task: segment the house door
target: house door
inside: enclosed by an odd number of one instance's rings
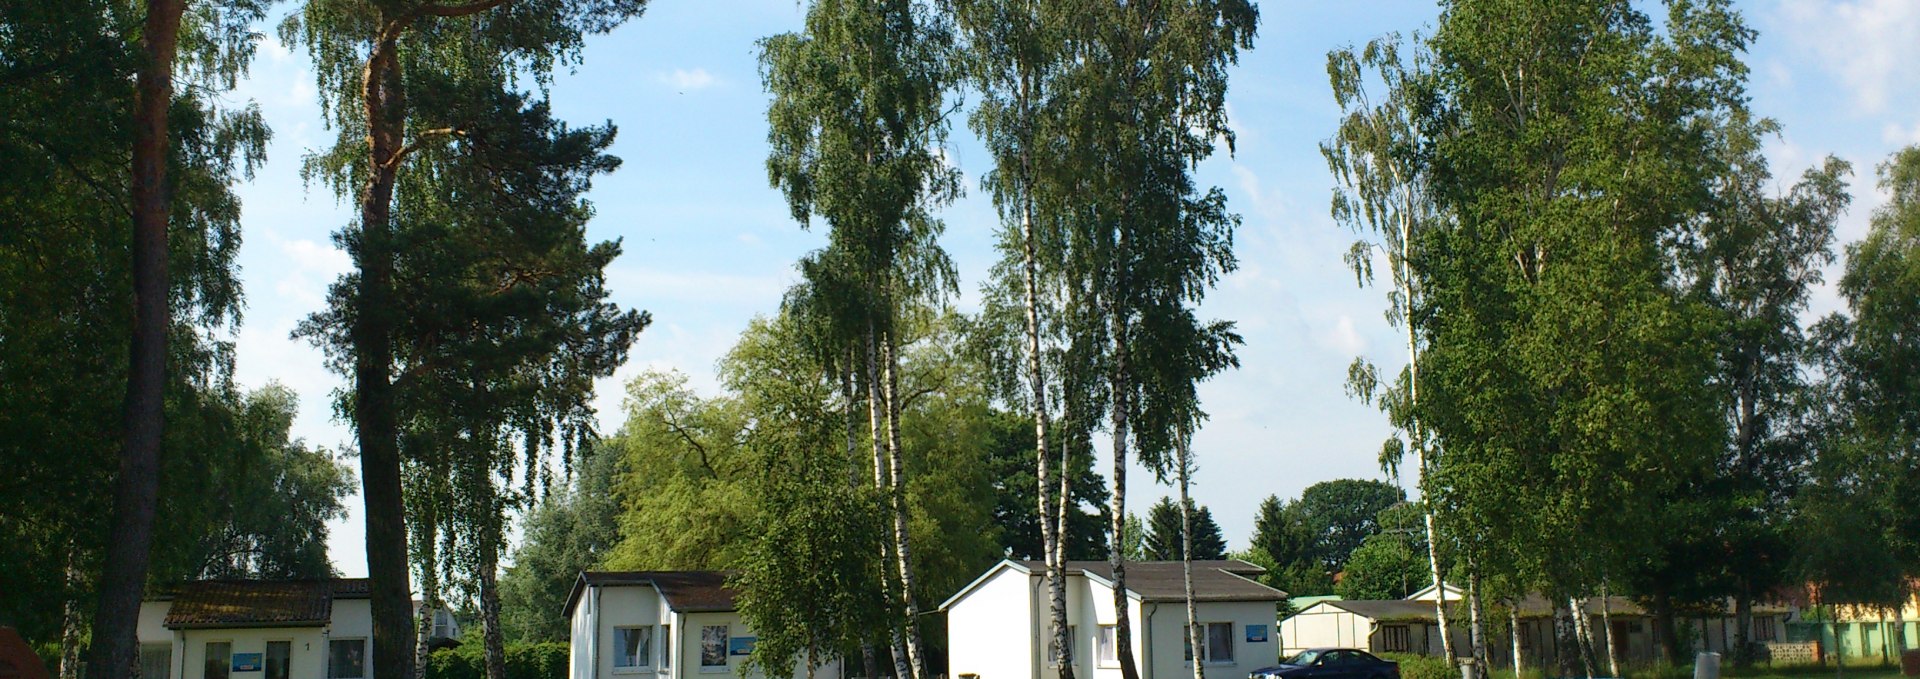
[[[1632,621],[1616,619],[1611,622],[1610,646],[1609,651],[1616,663],[1623,664],[1629,664],[1633,658],[1632,650],[1635,645],[1633,641],[1634,632],[1637,631],[1638,624]]]

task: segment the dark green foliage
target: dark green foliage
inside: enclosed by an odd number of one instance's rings
[[[1164,497],[1151,507],[1146,521],[1144,543],[1144,555],[1146,560],[1178,561],[1182,559],[1182,520],[1178,506],[1172,499]],[[1206,506],[1198,506],[1193,511],[1192,559],[1196,561],[1227,559],[1225,542],[1220,529]]]
[[[1432,139],[1433,189],[1448,226],[1424,241],[1416,263],[1427,306],[1413,310],[1431,334],[1422,369],[1421,411],[1439,439],[1432,501],[1475,562],[1558,593],[1589,592],[1621,564],[1646,555],[1665,503],[1683,481],[1709,470],[1725,444],[1722,399],[1713,388],[1715,312],[1690,296],[1670,244],[1687,239],[1711,212],[1714,183],[1724,169],[1710,132],[1743,104],[1744,68],[1736,58],[1752,36],[1723,2],[1675,4],[1662,31],[1630,3],[1478,1],[1448,4],[1431,44],[1435,70],[1425,78],[1432,102],[1421,124]],[[1523,94],[1511,74],[1526,72]]]
[[[1384,511],[1405,501],[1405,493],[1394,485],[1380,481],[1359,479],[1339,479],[1314,484],[1303,491],[1301,498],[1288,507],[1300,514],[1300,519],[1314,535],[1310,558],[1317,559],[1328,573],[1341,572],[1350,555],[1368,538],[1381,530],[1377,518]]]
[[[501,622],[508,640],[519,643],[564,642],[569,638],[568,622],[561,613],[565,599],[581,571],[599,569],[618,537],[619,504],[614,485],[620,469],[618,452],[598,442],[582,454],[570,484],[563,490],[552,492],[530,510],[524,523],[521,541],[500,581],[502,605]]]
[[[1906,600],[1920,560],[1920,518],[1912,509],[1912,498],[1920,496],[1920,418],[1913,406],[1920,391],[1920,348],[1912,339],[1920,336],[1920,147],[1906,147],[1879,167],[1880,186],[1892,199],[1874,213],[1867,237],[1846,247],[1846,267],[1838,288],[1849,310],[1824,319],[1816,329],[1820,365],[1828,374],[1818,398],[1819,452],[1811,470],[1815,483],[1796,500],[1802,518],[1795,534],[1819,537],[1804,541],[1798,558],[1800,571],[1811,581],[1822,585],[1828,601],[1896,605]]]
[[[508,643],[505,651],[507,679],[563,679],[568,676],[570,648],[566,642]],[[468,635],[470,643],[464,643],[457,648],[439,650],[430,654],[422,679],[486,679],[484,650],[476,635]]]
[[[129,183],[135,72],[143,7],[136,3],[80,1],[0,3],[0,91],[0,225],[0,364],[0,469],[0,540],[11,546],[0,558],[0,624],[16,625],[33,642],[58,642],[64,603],[92,600],[110,517],[133,317]],[[203,573],[223,536],[273,542],[268,571],[323,569],[300,530],[313,515],[293,516],[283,532],[262,533],[259,525],[219,505],[220,500],[258,490],[220,484],[216,489],[194,474],[207,470],[251,470],[263,479],[279,478],[276,435],[255,416],[272,408],[255,408],[230,385],[232,347],[215,339],[237,322],[241,300],[234,263],[240,243],[239,202],[230,189],[263,161],[268,131],[253,106],[226,107],[222,98],[253,53],[247,23],[258,18],[262,2],[195,2],[194,17],[183,30],[178,78],[169,118],[169,261],[173,327],[168,328],[168,370],[161,400],[166,429],[161,440],[160,506],[149,581],[178,580]],[[323,514],[324,499],[306,508]]]
[[[1403,599],[1431,583],[1424,540],[1411,533],[1381,533],[1369,537],[1350,554],[1339,582],[1334,588],[1335,593],[1346,599]]]
[[[841,422],[828,411],[818,411],[810,422],[793,422],[772,435],[780,438],[753,473],[754,495],[765,507],[732,584],[740,590],[740,616],[759,636],[749,665],[771,676],[789,676],[794,668],[817,664],[832,656],[851,657],[860,644],[873,641],[873,630],[888,627],[888,602],[874,585],[890,565],[881,557],[888,524],[885,513],[873,511],[884,505],[875,487],[847,482],[859,472],[859,459],[846,456],[835,440]]]
[[[1034,428],[1029,417],[998,413],[990,420],[990,473],[995,494],[994,523],[1001,528],[1005,553],[1013,558],[1038,560],[1042,559],[1041,530],[1037,519],[1036,486],[1034,463]],[[1104,478],[1094,471],[1094,458],[1082,455],[1072,457],[1075,467],[1070,487],[1074,496],[1074,504],[1068,515],[1068,528],[1064,550],[1067,560],[1106,559],[1107,492]],[[1061,472],[1057,464],[1052,469],[1055,480]]]
[[[1380,653],[1378,657],[1398,663],[1400,679],[1454,679],[1461,675],[1458,667],[1446,659],[1431,655],[1407,653]]]
[[[1313,555],[1317,539],[1298,502],[1289,503],[1269,495],[1257,509],[1254,532],[1251,537],[1247,560],[1268,569],[1260,578],[1263,583],[1296,596],[1313,596],[1331,592],[1333,583],[1327,572]]]

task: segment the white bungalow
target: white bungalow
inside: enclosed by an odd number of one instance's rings
[[[1052,674],[1059,661],[1047,632],[1049,587],[1045,565],[1037,561],[1003,560],[939,606],[948,618],[950,676],[959,679],[1035,679]],[[1238,679],[1278,661],[1278,642],[1273,634],[1276,606],[1287,594],[1252,580],[1265,570],[1241,560],[1194,562],[1192,572],[1203,641],[1197,657],[1207,679]],[[1191,677],[1194,658],[1186,638],[1187,619],[1181,562],[1126,562],[1128,608],[1132,656],[1143,677]],[[1066,564],[1067,614],[1072,641],[1071,659],[1076,677],[1117,679],[1121,676],[1117,653],[1112,569],[1106,561],[1071,561]]]
[[[373,640],[368,584],[363,578],[294,581],[221,580],[192,582],[142,601],[136,633],[142,678],[156,679],[373,679],[371,656]]]
[[[738,614],[735,591],[726,585],[726,573],[711,571],[655,571],[647,572],[583,572],[568,596],[564,612],[570,623],[570,679],[650,679],[661,677],[716,679],[745,675],[741,663],[751,654],[757,638]],[[815,668],[814,679],[838,679],[842,674],[839,659]]]

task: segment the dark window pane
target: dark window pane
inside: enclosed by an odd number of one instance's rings
[[[206,651],[203,672],[204,679],[227,679],[229,675],[231,652],[231,644],[227,642],[208,642],[205,646]]]
[[[289,679],[291,643],[287,641],[271,641],[267,643],[264,661],[265,679]]]
[[[361,679],[365,676],[365,663],[366,641],[362,639],[349,639],[345,640],[331,640],[329,646],[328,679]]]

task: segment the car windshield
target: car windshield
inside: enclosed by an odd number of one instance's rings
[[[1308,666],[1313,664],[1320,655],[1320,651],[1311,650],[1307,650],[1299,653],[1285,661],[1285,664],[1300,666]]]

